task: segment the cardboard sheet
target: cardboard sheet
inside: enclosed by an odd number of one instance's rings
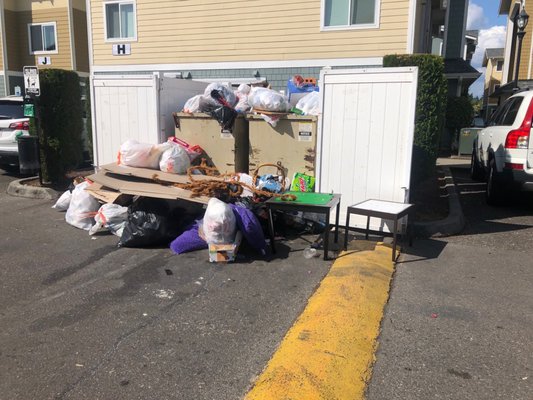
[[[118,191],[108,188],[98,183],[94,182],[85,189],[94,197],[106,203],[112,203],[122,205],[127,202],[130,197],[127,195]]]
[[[191,181],[187,175],[179,175],[146,168],[139,168],[120,165],[114,163],[110,164],[107,164],[101,167],[103,170],[117,174],[152,180],[155,178],[165,182],[178,183],[187,183]],[[197,175],[193,176],[195,180],[223,180],[223,178],[217,178],[216,176]]]
[[[209,197],[204,196],[196,197],[191,197],[191,192],[187,190],[182,189],[172,186],[166,186],[158,183],[145,181],[148,178],[141,178],[132,176],[115,174],[105,170],[86,177],[90,180],[99,184],[118,191],[123,194],[136,195],[148,197],[171,199],[182,199],[203,204],[207,204]],[[154,170],[148,170],[153,176]]]

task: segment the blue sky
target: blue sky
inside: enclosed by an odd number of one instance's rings
[[[483,75],[470,87],[469,92],[476,96],[481,97],[483,93],[484,70],[481,66],[484,52],[486,48],[504,47],[505,39],[506,16],[498,16],[499,0],[470,0],[468,12],[467,29],[479,30],[478,45],[472,60],[472,66],[478,69]]]

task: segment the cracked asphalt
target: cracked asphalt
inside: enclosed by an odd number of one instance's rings
[[[205,250],[177,256],[165,248],[139,249],[116,248],[118,238],[111,235],[98,236],[93,240],[86,232],[67,225],[63,214],[52,209],[49,201],[10,197],[5,192],[8,182],[17,177],[0,170],[1,247],[0,266],[0,399],[196,399],[237,399],[242,397],[266,364],[286,332],[305,306],[308,298],[330,267],[320,258],[308,260],[302,256],[305,240],[292,241],[289,248],[280,244],[278,258],[269,262],[244,255],[234,265],[209,264]]]

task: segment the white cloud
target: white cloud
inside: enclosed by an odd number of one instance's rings
[[[486,27],[488,23],[488,19],[485,15],[482,7],[476,4],[471,2],[468,8],[467,25],[467,29],[470,30],[477,29],[481,29]]]
[[[487,29],[483,29],[479,31],[478,42],[476,49],[471,62],[472,66],[479,70],[482,74],[475,83],[470,86],[469,91],[471,93],[475,96],[483,96],[483,85],[485,72],[485,68],[481,67],[485,50],[488,48],[503,48],[505,44],[506,34],[506,28],[503,26],[494,26]]]

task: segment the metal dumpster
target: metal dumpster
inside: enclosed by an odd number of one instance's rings
[[[286,176],[292,179],[293,173],[300,172],[315,176],[317,117],[313,116],[300,116],[292,114],[281,116],[275,128],[268,124],[260,115],[246,114],[249,122],[250,157],[249,165],[250,171],[254,171],[259,164],[280,162],[285,169]]]
[[[232,172],[248,172],[248,154],[249,150],[248,137],[248,121],[240,114],[236,119],[232,132],[226,132],[222,130],[219,124],[214,118],[207,114],[203,113],[189,113],[179,112],[174,114],[174,118],[176,123],[175,136],[187,142],[192,145],[199,145],[206,153],[208,164],[216,167],[221,173]]]

